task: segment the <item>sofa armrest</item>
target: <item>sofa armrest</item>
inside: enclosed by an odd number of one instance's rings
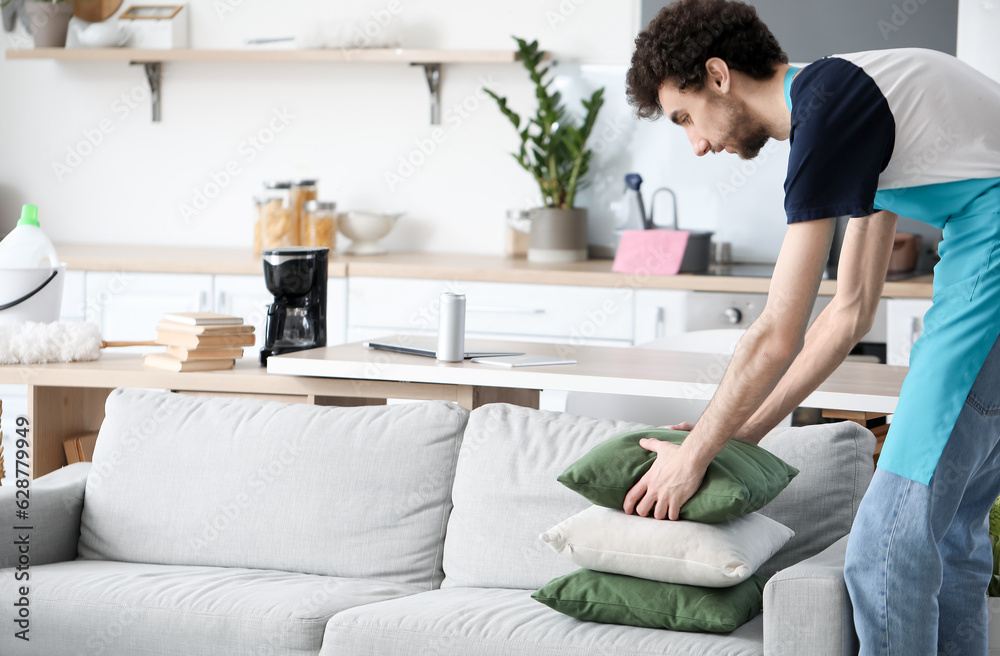
[[[76,559],[86,480],[93,463],[81,462],[64,467],[32,481],[30,487],[28,518],[25,522],[16,518],[15,512],[17,508],[16,485],[6,485],[0,488],[0,568],[14,567],[18,564],[20,540],[27,534],[30,565],[39,565]],[[13,528],[20,525],[32,526],[30,531],[18,531]],[[11,476],[7,482],[14,482]]]
[[[763,612],[764,656],[799,656],[803,654],[814,656],[845,656],[857,654],[859,647],[854,627],[852,611],[844,576],[844,564],[848,536],[845,536],[820,553],[776,573],[764,588]]]

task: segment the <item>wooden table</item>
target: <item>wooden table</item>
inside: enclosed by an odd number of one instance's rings
[[[577,346],[543,343],[477,340],[467,343],[467,348],[516,351],[575,359],[578,364],[513,368],[506,368],[467,361],[460,363],[443,363],[430,358],[369,349],[358,343],[316,349],[270,358],[267,371],[279,374],[353,380],[362,388],[376,384],[397,398],[421,398],[407,393],[408,386],[429,384],[531,390],[545,389],[707,400],[712,398],[729,362],[729,356],[634,348]],[[808,407],[883,413],[893,413],[907,368],[865,363],[845,362],[802,405]],[[402,335],[384,339],[406,339]]]
[[[454,401],[469,409],[491,402],[505,402],[538,407],[538,391],[461,384],[449,385],[410,383],[403,389],[396,385],[384,385],[376,380],[350,380],[270,374],[252,358],[241,359],[234,370],[178,373],[146,369],[141,366],[141,355],[105,353],[97,361],[38,365],[0,365],[0,384],[26,385],[28,390],[28,412],[32,441],[32,477],[38,477],[66,465],[64,440],[98,431],[105,415],[104,404],[111,391],[118,387],[162,389],[205,396],[233,396],[322,405],[363,405],[384,404],[386,398],[435,399]]]
[[[204,395],[236,396],[325,405],[360,405],[384,403],[386,398],[450,400],[472,410],[486,403],[503,402],[538,408],[539,389],[617,393],[642,396],[711,399],[729,361],[726,356],[653,350],[476,340],[471,347],[554,355],[576,359],[578,364],[509,369],[471,362],[442,363],[430,358],[371,350],[358,343],[331,347],[270,358],[266,371],[249,358],[238,362],[234,370],[179,373],[142,369],[139,356],[105,353],[96,362],[0,366],[0,384],[28,385],[28,412],[33,436],[32,473],[38,477],[65,465],[64,439],[97,431],[104,417],[104,403],[111,390],[118,387],[152,388]],[[851,411],[893,413],[906,368],[846,362],[804,402],[805,406]]]

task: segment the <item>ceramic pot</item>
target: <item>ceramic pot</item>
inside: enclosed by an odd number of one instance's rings
[[[65,47],[69,23],[73,15],[73,4],[69,2],[42,2],[33,0],[26,2],[23,6],[31,26],[31,33],[34,39],[35,48],[52,47]]]
[[[588,256],[587,210],[582,208],[565,209],[551,208],[538,208],[530,211],[529,215],[531,222],[527,260],[534,262],[569,262],[586,260]]]

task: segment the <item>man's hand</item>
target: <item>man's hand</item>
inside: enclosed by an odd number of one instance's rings
[[[683,422],[678,424],[666,426],[667,430],[672,430],[685,431],[689,432],[694,429],[695,424],[688,422]]]
[[[639,441],[640,446],[648,450],[656,452],[657,456],[649,470],[629,492],[626,496],[623,509],[628,514],[632,514],[634,508],[636,515],[647,516],[652,508],[654,518],[677,520],[682,506],[698,490],[704,477],[707,467],[691,461],[682,447],[669,442],[647,438]]]

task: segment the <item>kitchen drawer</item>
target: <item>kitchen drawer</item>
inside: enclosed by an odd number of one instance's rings
[[[349,338],[367,328],[390,328],[399,332],[435,334],[438,326],[438,300],[442,292],[450,291],[467,294],[466,332],[469,336],[519,338],[541,337],[574,341],[580,343],[598,343],[605,340],[632,343],[632,290],[614,288],[429,280],[350,277],[349,281],[348,304]]]

